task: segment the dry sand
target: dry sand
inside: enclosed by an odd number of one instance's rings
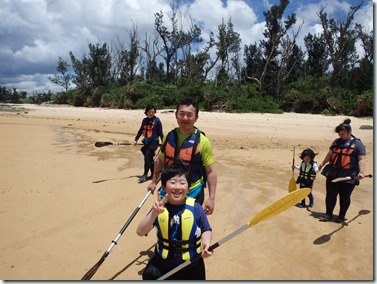
[[[0,278],[8,280],[79,280],[98,261],[147,193],[147,183],[137,184],[137,176],[142,175],[143,159],[139,146],[107,146],[99,149],[94,146],[95,141],[132,142],[144,115],[142,110],[118,110],[61,106],[2,105],[0,109],[1,185],[1,207],[0,212],[1,246]],[[218,248],[212,257],[206,259],[207,280],[374,280],[373,235],[373,179],[364,179],[354,191],[345,224],[319,222],[318,217],[325,211],[325,178],[318,174],[314,187],[315,207],[308,209],[292,208],[254,226]],[[299,155],[304,148],[311,147],[319,154],[316,160],[321,162],[336,134],[333,129],[347,117],[341,116],[334,117],[288,113],[280,114],[235,114],[202,112],[196,125],[206,133],[213,145],[218,174],[218,182],[215,212],[209,218],[214,234],[213,242],[218,241],[245,224],[261,210],[287,193],[291,172],[293,146],[296,145],[295,164],[300,162]],[[154,234],[139,238],[135,232],[137,225],[149,210],[156,196],[151,194],[92,280],[139,280],[149,257],[153,254]],[[353,133],[363,141],[367,150],[366,173],[373,173],[373,131],[358,129],[363,125],[373,126],[373,118],[352,118]],[[157,113],[163,123],[165,132],[177,126],[173,112],[164,110]],[[337,204],[334,214],[339,213]]]

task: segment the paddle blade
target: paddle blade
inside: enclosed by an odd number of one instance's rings
[[[295,191],[296,189],[296,185],[294,177],[294,169],[292,168],[292,178],[291,178],[289,183],[288,186],[288,191],[289,193]],[[292,167],[295,165],[295,145],[293,148],[293,154]]]
[[[214,244],[210,246],[209,250],[211,251],[218,247],[222,244],[233,238],[249,228],[250,227],[262,221],[272,217],[288,209],[296,204],[300,201],[310,193],[310,188],[303,188],[288,194],[270,205],[261,211],[248,223],[244,225],[221,240]],[[191,263],[201,258],[200,254],[195,256],[195,257],[182,263],[156,280],[163,280],[169,277],[178,271],[189,265]]]
[[[288,189],[288,191],[289,193],[295,191],[296,189],[296,183],[294,178],[292,177],[289,182]]]
[[[337,182],[349,180],[354,179],[352,177],[348,176],[344,177],[341,177],[333,179],[332,182],[335,183]]]
[[[337,182],[350,180],[355,179],[359,179],[355,177],[345,176],[347,177],[341,177],[333,179],[332,182],[335,183]],[[371,174],[367,174],[369,175],[365,175],[364,178],[370,178],[374,176]]]
[[[296,204],[307,196],[310,192],[310,188],[302,188],[289,193],[283,197],[273,203],[258,213],[247,225],[250,227],[262,221],[272,217],[288,209]]]
[[[96,142],[95,145],[95,147],[102,147],[110,145],[114,145],[113,144],[112,142]]]

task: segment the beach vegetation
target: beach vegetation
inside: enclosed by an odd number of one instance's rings
[[[265,21],[262,39],[257,43],[241,46],[241,35],[235,28],[231,19],[222,19],[216,30],[207,35],[205,41],[199,23],[194,23],[188,13],[181,13],[179,5],[173,6],[171,13],[168,17],[160,11],[154,14],[154,31],[140,39],[136,25],[128,32],[128,45],[118,37],[118,42],[106,43],[89,43],[87,53],[81,56],[69,53],[70,63],[59,56],[56,69],[58,73],[48,79],[65,90],[55,94],[43,92],[31,95],[0,87],[0,102],[22,102],[28,96],[33,103],[48,101],[59,104],[70,104],[75,106],[116,108],[121,109],[142,109],[152,102],[159,109],[174,108],[180,98],[190,96],[198,100],[202,109],[207,111],[276,113],[289,112],[335,115],[373,116],[373,31],[368,31],[354,20],[354,16],[365,4],[363,0],[349,8],[349,13],[342,18],[331,18],[323,9],[317,14],[322,31],[315,34],[308,33],[304,38],[304,46],[297,46],[297,39],[305,22],[299,21],[294,13],[288,12],[289,0],[282,0],[277,4],[273,5],[263,13]]]

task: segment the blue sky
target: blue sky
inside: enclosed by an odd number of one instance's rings
[[[85,54],[89,43],[115,43],[119,39],[127,45],[129,38],[127,31],[132,29],[133,24],[137,25],[140,40],[144,39],[146,34],[151,35],[154,27],[154,13],[162,11],[166,17],[170,12],[169,0],[16,0],[0,0],[0,86],[8,88],[15,88],[27,91],[30,95],[36,92],[61,91],[60,87],[51,83],[48,78],[56,73],[57,59],[61,57],[69,62],[69,54],[71,50],[78,59]],[[195,22],[201,22],[203,39],[208,38],[209,31],[217,32],[217,27],[223,18],[227,22],[230,18],[234,26],[234,30],[241,34],[242,45],[258,42],[263,38],[264,20],[263,12],[269,9],[272,4],[279,4],[280,0],[180,0],[182,13],[187,12]],[[348,13],[350,5],[354,5],[362,1],[348,0],[291,0],[287,8],[288,13],[296,13],[298,23],[305,22],[299,36],[298,43],[303,44],[303,37],[309,33],[315,34],[321,32],[321,28],[317,14],[321,8],[331,16],[338,18],[344,17]],[[369,31],[373,29],[373,6],[371,0],[364,0],[364,7],[356,13],[355,21],[363,25]]]

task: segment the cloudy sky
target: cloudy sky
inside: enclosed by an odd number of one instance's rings
[[[111,44],[120,40],[126,44],[129,40],[128,31],[132,30],[133,25],[137,26],[139,37],[142,41],[146,34],[151,35],[154,29],[154,13],[162,11],[166,23],[171,10],[170,6],[171,0],[0,0],[0,86],[11,89],[24,90],[30,95],[36,92],[63,90],[49,81],[48,77],[56,73],[57,60],[61,57],[70,63],[69,54],[70,50],[79,60],[88,50],[88,44],[105,43]],[[217,28],[223,18],[227,22],[230,18],[234,26],[234,30],[241,35],[242,45],[258,42],[263,37],[264,21],[263,11],[268,10],[271,5],[278,4],[280,0],[180,0],[182,13],[187,12],[195,23],[200,23],[204,40],[210,31],[217,32]],[[316,34],[321,32],[321,28],[317,14],[322,7],[329,16],[337,18],[344,17],[348,12],[351,5],[359,4],[362,0],[291,0],[287,9],[288,13],[296,13],[298,23],[304,21],[304,25],[300,33],[299,44],[303,42],[303,37],[309,33]],[[363,25],[366,31],[373,31],[373,5],[371,0],[364,0],[365,4],[356,14],[355,21]]]

